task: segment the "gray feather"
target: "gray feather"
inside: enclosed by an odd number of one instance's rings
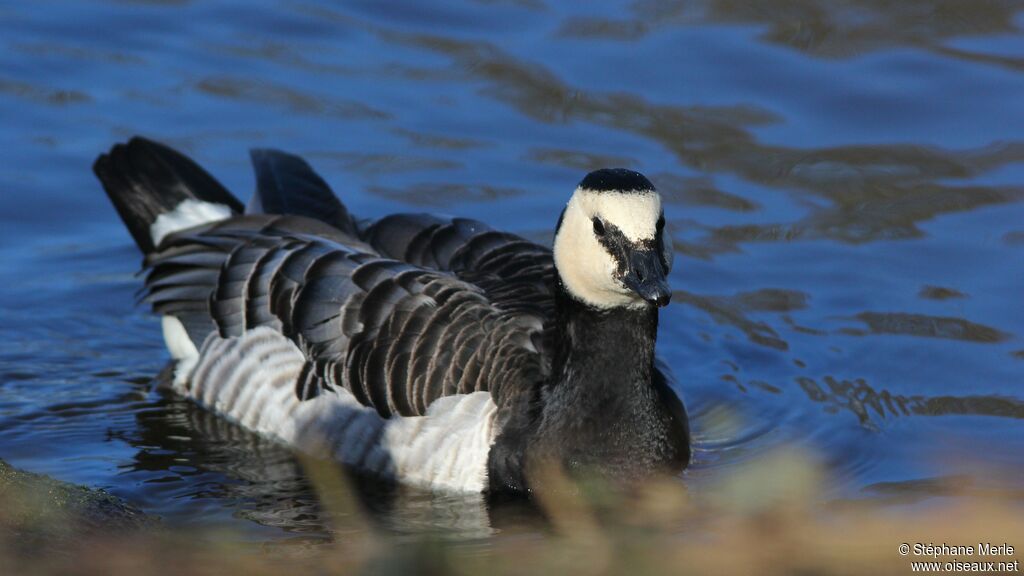
[[[304,218],[249,215],[173,235],[148,260],[151,267],[148,297],[156,308],[185,310],[199,331],[204,327],[194,319],[205,304],[209,331],[214,324],[223,336],[237,335],[256,327],[271,325],[293,340],[304,353],[308,364],[294,385],[298,398],[312,398],[334,385],[344,386],[363,404],[374,408],[382,415],[423,415],[430,403],[442,396],[489,389],[501,407],[503,389],[531,388],[538,380],[523,381],[523,373],[540,379],[546,362],[531,343],[541,331],[542,321],[519,322],[478,287],[463,281],[450,271],[432,270],[341,244]],[[447,224],[434,239],[423,239],[420,246],[430,259],[450,262],[468,247],[461,236],[476,229],[465,224]],[[494,240],[487,240],[488,250],[496,250]]]

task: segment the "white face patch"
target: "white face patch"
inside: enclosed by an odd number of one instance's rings
[[[150,228],[151,237],[155,246],[159,246],[164,237],[175,232],[210,222],[222,220],[231,216],[231,210],[227,205],[200,201],[192,199],[185,199],[173,211],[162,214],[154,221]]]
[[[645,305],[645,301],[621,283],[616,276],[618,264],[601,243],[594,231],[593,218],[598,217],[604,222],[615,226],[632,242],[653,241],[657,234],[657,223],[661,216],[661,197],[654,191],[624,193],[616,192],[599,192],[578,188],[568,202],[560,228],[554,242],[554,260],[560,276],[568,291],[586,303],[599,308],[609,308],[622,306],[639,307]]]
[[[657,223],[661,215],[661,198],[657,192],[649,191],[632,193],[604,192],[595,192],[581,189],[577,189],[569,203],[577,202],[584,213],[592,217],[597,216],[619,228],[631,241],[653,240],[657,232]]]

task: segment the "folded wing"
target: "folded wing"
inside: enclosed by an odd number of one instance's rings
[[[540,316],[512,304],[516,299],[495,297],[483,286],[471,284],[456,275],[345,246],[346,233],[318,221],[296,216],[247,215],[189,230],[168,237],[158,251],[148,256],[147,299],[158,313],[178,316],[196,345],[215,331],[219,337],[238,336],[261,325],[276,329],[296,343],[308,359],[295,385],[298,396],[306,400],[334,387],[345,387],[361,402],[383,415],[421,416],[432,402],[443,396],[488,390],[500,408],[544,378],[548,365],[537,345],[544,327]],[[501,268],[487,263],[487,275]]]

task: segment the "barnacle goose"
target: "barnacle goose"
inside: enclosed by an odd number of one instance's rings
[[[470,219],[399,213],[373,221],[356,220],[304,160],[272,149],[251,152],[258,188],[247,208],[191,159],[166,146],[137,136],[98,157],[93,169],[145,258],[145,299],[161,317],[164,337],[174,364],[173,390],[243,426],[315,455],[329,457],[364,473],[438,489],[486,492],[524,492],[535,488],[528,470],[539,461],[622,480],[684,469],[690,457],[687,415],[654,353],[659,310],[672,296],[666,278],[672,262],[659,195],[644,175],[624,169],[595,170],[581,181],[558,220],[553,250]]]

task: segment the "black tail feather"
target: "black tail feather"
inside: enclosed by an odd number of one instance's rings
[[[271,149],[252,149],[250,153],[257,179],[257,191],[246,212],[256,213],[297,215],[317,219],[356,237],[358,233],[355,222],[345,207],[325,182],[304,159],[294,155]]]
[[[137,136],[123,144],[117,144],[109,152],[98,157],[93,166],[94,172],[100,180],[108,196],[139,247],[147,254],[155,249],[150,231],[152,223],[162,214],[172,211],[184,200],[189,199],[225,205],[234,213],[242,213],[243,205],[214,178],[189,158],[165,145]]]

